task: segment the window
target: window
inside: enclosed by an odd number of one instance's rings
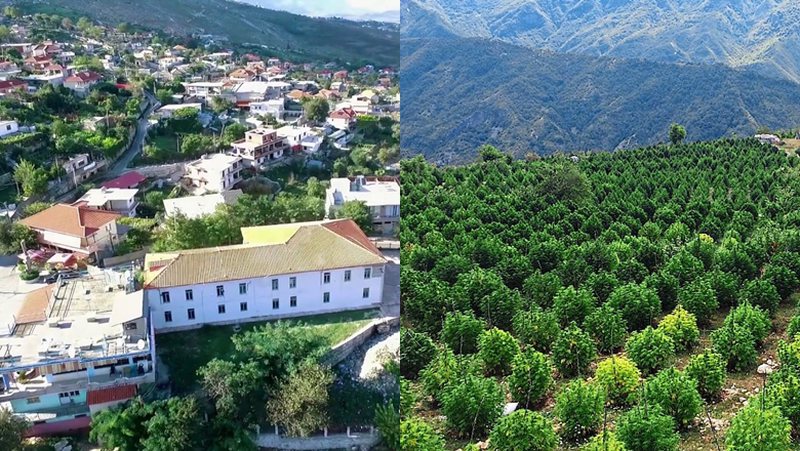
[[[222,305],[218,305],[218,313],[220,314],[224,314],[226,311],[226,309],[224,304],[220,304]]]
[[[323,303],[329,303],[330,301],[330,292],[324,292],[323,295]]]
[[[170,323],[168,322],[172,322],[172,315],[171,311],[165,311],[164,314],[165,322]]]
[[[296,307],[297,305],[297,297],[295,296],[291,296],[290,299],[290,307]]]
[[[369,288],[364,288],[362,294],[362,298],[366,299],[369,298]]]
[[[278,300],[277,298],[272,300],[272,308],[274,309],[278,309],[279,307],[279,298]]]
[[[364,271],[364,279],[368,279],[371,278],[371,268],[365,268]]]
[[[193,299],[193,292],[191,289],[187,289],[186,291],[185,289],[185,299],[188,301],[192,301]]]
[[[330,272],[325,272],[323,275],[323,283],[326,284],[330,283]]]
[[[248,302],[241,302],[240,305],[240,311],[244,311],[243,312],[248,310],[247,303]]]
[[[242,294],[246,294],[247,292],[247,284],[245,283],[240,283],[239,286],[239,293]]]
[[[194,320],[195,318],[195,309],[193,308],[191,308],[187,310],[187,316],[189,320]]]
[[[170,303],[170,296],[169,292],[162,292],[160,295],[162,304]]]
[[[278,290],[279,288],[279,283],[278,279],[272,279],[271,283],[272,285],[272,290]]]
[[[344,280],[345,282],[349,282],[351,279],[351,270],[345,270],[344,275]]]
[[[219,297],[224,296],[224,286],[222,285],[217,285],[216,288],[217,296]]]
[[[27,404],[36,404],[40,402],[40,398],[38,397],[30,397],[32,398],[27,398],[26,401]]]
[[[137,324],[134,322],[124,323],[124,330],[136,330],[137,328]]]
[[[79,395],[79,391],[75,390],[77,391],[72,391],[59,393],[59,398],[63,398],[78,397]]]
[[[296,288],[296,277],[290,277],[289,280],[289,288]]]

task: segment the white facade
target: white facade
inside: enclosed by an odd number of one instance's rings
[[[283,99],[274,99],[261,102],[251,102],[249,106],[251,115],[270,115],[279,120],[283,118],[285,111],[285,103]]]
[[[400,216],[400,185],[395,177],[370,177],[358,176],[353,178],[335,178],[330,181],[330,187],[326,191],[325,211],[327,215],[334,215],[347,201],[357,201],[362,202],[369,208],[373,221],[373,231],[388,234],[393,233],[399,222]]]
[[[241,180],[240,173],[243,166],[241,162],[241,157],[223,154],[212,154],[205,155],[200,159],[186,165],[186,173],[184,177],[190,188],[195,188],[199,191],[204,192],[222,192],[230,189]]]
[[[150,307],[154,326],[157,331],[198,327],[204,324],[218,324],[253,321],[368,308],[382,302],[384,282],[384,266],[370,266],[270,276],[249,279],[156,289],[150,288],[145,290],[145,300]],[[344,279],[349,270],[349,281]],[[370,277],[365,277],[367,270]],[[275,282],[278,289],[273,289]]]
[[[11,135],[15,134],[19,131],[19,127],[17,121],[13,120],[6,120],[4,121],[0,121],[0,138]]]

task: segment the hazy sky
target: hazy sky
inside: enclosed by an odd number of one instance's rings
[[[368,16],[374,14],[390,11],[399,11],[400,7],[399,0],[239,0],[268,8],[284,10],[305,15],[320,16]]]

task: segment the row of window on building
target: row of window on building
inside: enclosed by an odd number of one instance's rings
[[[239,283],[239,295],[246,295],[248,291],[248,283]],[[160,294],[162,303],[165,304],[170,303],[170,293],[166,291]],[[224,297],[225,293],[225,289],[224,285],[216,285],[216,292],[218,297]],[[189,301],[193,300],[193,289],[185,289],[185,300]],[[329,284],[331,280],[331,273],[326,271],[323,275],[323,284]],[[289,288],[291,289],[296,288],[297,284],[296,277],[289,277]],[[351,270],[344,270],[344,281],[348,283],[351,279]],[[272,279],[271,282],[272,286],[272,290],[279,290],[279,279]],[[371,268],[364,268],[364,279],[367,279],[371,278]]]

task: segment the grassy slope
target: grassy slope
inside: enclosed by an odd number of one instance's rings
[[[204,33],[228,37],[232,43],[253,43],[284,51],[290,47],[294,52],[307,55],[309,59],[337,59],[355,64],[368,61],[381,65],[397,65],[399,56],[398,47],[399,34],[370,27],[359,23],[340,20],[317,19],[225,0],[48,0],[44,2],[21,0],[16,2],[27,12],[42,12],[63,14],[75,17],[85,15],[106,24],[114,25],[124,22],[180,34]]]

